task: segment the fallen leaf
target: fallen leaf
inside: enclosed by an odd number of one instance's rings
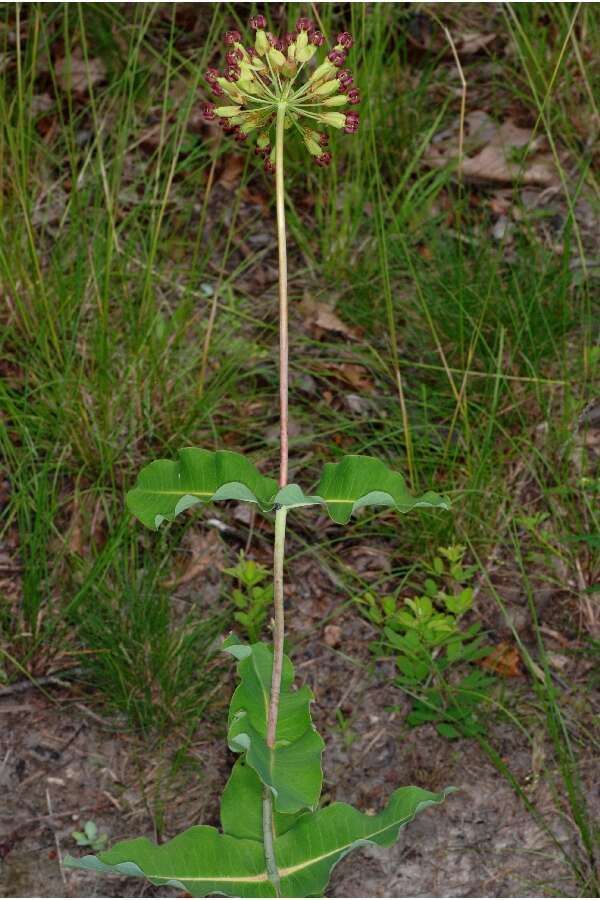
[[[318,340],[327,332],[340,334],[347,338],[356,340],[362,337],[363,331],[360,327],[349,325],[341,320],[328,304],[305,299],[299,306],[305,323]]]
[[[496,33],[483,34],[478,32],[467,32],[460,34],[455,42],[457,51],[461,55],[471,55],[476,53],[483,49],[495,40]]]
[[[90,88],[103,81],[106,76],[106,68],[101,59],[95,58],[84,60],[81,51],[78,47],[69,57],[62,58],[57,60],[55,69],[60,87],[66,91],[72,90],[74,94],[81,96],[87,94]]]
[[[227,190],[231,191],[238,187],[244,168],[245,162],[243,156],[234,154],[226,156],[225,161],[218,178],[216,182]]]
[[[504,641],[499,643],[491,653],[480,661],[480,665],[498,675],[505,677],[517,677],[522,675],[521,660],[518,649],[513,645]]]
[[[374,384],[370,374],[366,368],[360,364],[348,363],[331,363],[325,368],[341,380],[349,385],[357,391],[366,391],[370,392],[374,390]]]
[[[465,118],[465,155],[459,168],[460,173],[466,178],[478,182],[488,182],[506,184],[518,181],[522,184],[546,187],[555,187],[561,184],[553,157],[548,148],[546,139],[542,134],[534,137],[531,128],[521,128],[509,119],[499,126],[483,111],[475,111]],[[459,142],[458,127],[449,136],[448,131],[434,137],[424,157],[429,166],[440,169],[453,162],[457,163]]]
[[[324,627],[324,639],[326,644],[330,647],[337,647],[341,644],[342,630],[340,626],[331,624]]]

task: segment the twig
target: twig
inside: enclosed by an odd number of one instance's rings
[[[53,833],[57,854],[58,863],[62,881],[66,888],[67,883],[63,866],[60,842],[56,830],[53,828]],[[52,806],[49,789],[47,787],[46,792],[46,796],[48,812],[51,818],[54,814],[52,808]]]
[[[62,687],[68,687],[69,683],[58,677],[50,675],[38,678],[25,679],[14,683],[0,690],[0,698],[17,693],[21,693],[31,689],[39,689],[46,685],[56,685]]]

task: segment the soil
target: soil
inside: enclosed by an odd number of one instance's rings
[[[442,808],[428,810],[406,829],[399,843],[390,850],[363,849],[344,859],[334,872],[327,894],[334,897],[436,897],[577,895],[581,892],[553,839],[530,814],[475,741],[451,742],[440,737],[431,725],[413,731],[405,728],[403,696],[392,686],[385,668],[374,674],[367,672],[369,627],[354,615],[335,619],[339,630],[326,635],[341,647],[330,647],[321,633],[301,645],[295,659],[298,679],[309,684],[315,693],[314,718],[326,740],[324,800],[346,800],[365,810],[378,810],[395,787],[410,783],[436,790],[451,783],[461,789]],[[70,834],[91,818],[111,842],[141,833],[161,842],[194,823],[218,824],[218,798],[233,759],[225,745],[222,721],[200,725],[188,750],[186,766],[170,765],[179,740],[174,734],[166,745],[152,745],[74,699],[68,690],[58,688],[44,694],[33,690],[0,698],[0,788],[5,799],[0,814],[0,896],[182,896],[176,889],[155,888],[141,880],[105,877],[60,867],[62,856],[80,852]],[[548,757],[543,778],[539,763],[549,748],[536,747],[534,754],[517,730],[497,722],[489,739],[510,763],[513,773],[565,849],[578,855],[577,832],[565,808],[557,808],[553,769]],[[600,815],[600,793],[591,763],[580,772],[588,790],[591,814]],[[344,729],[340,728],[339,709],[343,714]],[[303,619],[312,611],[305,605]]]

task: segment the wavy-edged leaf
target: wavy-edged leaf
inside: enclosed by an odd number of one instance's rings
[[[77,860],[67,857],[65,864],[99,871],[130,875],[143,874],[155,884],[172,884],[199,898],[214,893],[243,897],[273,897],[275,892],[266,872],[262,843],[221,834],[209,826],[195,826],[167,843],[158,847],[145,838],[121,842],[107,852]],[[371,843],[389,847],[397,838],[399,830],[429,805],[441,803],[452,789],[436,794],[414,787],[405,787],[394,791],[386,808],[376,816],[366,815],[343,803],[335,803],[316,812],[301,815],[293,827],[281,836],[276,837],[274,845],[281,883],[281,897],[318,896],[323,893],[333,868],[351,849]],[[259,800],[255,790],[252,801],[256,806]]]
[[[245,763],[240,757],[234,765],[231,775],[224,789],[221,799],[220,815],[223,832],[234,837],[259,841],[263,840],[262,802],[263,794],[263,786],[254,769]],[[274,827],[276,835],[283,835],[293,827],[301,814],[287,815],[274,811]]]
[[[368,844],[375,844],[385,847],[390,846],[397,840],[399,831],[421,811],[432,805],[441,803],[454,788],[435,794],[417,787],[402,787],[393,792],[386,808],[377,815],[367,815],[344,803],[335,803],[316,812],[303,815],[294,828],[275,841],[275,850],[281,881],[282,896],[292,897],[321,896],[326,887],[333,867],[354,848]]]
[[[261,842],[230,837],[209,826],[194,826],[159,847],[146,838],[122,841],[106,852],[77,859],[68,856],[64,860],[65,865],[79,868],[129,876],[144,876],[155,885],[172,885],[198,898],[215,893],[227,896],[242,897],[272,897],[276,895],[266,871],[263,846]]]
[[[326,463],[314,497],[306,498],[313,502],[322,502],[326,504],[328,512],[332,519],[339,524],[346,524],[354,512],[369,505],[380,506],[391,506],[401,513],[406,513],[417,507],[425,507],[449,509],[451,504],[448,497],[429,491],[420,496],[413,496],[408,490],[402,475],[389,469],[381,460],[359,455],[349,455],[337,463]]]
[[[180,451],[177,461],[163,459],[152,462],[141,470],[134,488],[128,492],[126,500],[129,509],[146,527],[157,528],[164,520],[171,521],[180,513],[197,504],[217,500],[235,499],[258,504],[263,511],[272,510],[278,488],[275,480],[262,475],[250,461],[240,454],[229,451],[209,451],[197,448],[185,448]]]
[[[273,655],[270,647],[263,643],[248,645],[241,644],[234,636],[225,641],[223,649],[238,658],[238,671],[241,681],[232,698],[230,706],[228,740],[231,750],[246,753],[246,760],[273,794],[275,811],[292,815],[303,808],[314,809],[319,801],[322,783],[321,754],[325,744],[312,725],[309,707],[314,695],[307,686],[293,691],[294,668],[289,658],[284,656],[275,748],[268,748],[266,741],[268,708],[270,699]]]

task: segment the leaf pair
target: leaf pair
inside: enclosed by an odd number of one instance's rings
[[[272,649],[262,642],[247,646],[231,636],[222,648],[238,659],[238,672],[241,682],[232,697],[229,714],[228,741],[230,748],[235,752],[245,753],[247,762],[273,794],[275,811],[291,815],[305,809],[316,809],[321,792],[322,780],[321,757],[324,743],[312,724],[310,710],[313,694],[307,686],[293,691],[294,668],[288,657],[284,656],[275,748],[268,748],[266,740],[268,711],[270,698],[273,656]]]
[[[238,761],[223,797],[221,812],[223,833],[209,826],[195,826],[163,845],[157,846],[145,838],[122,842],[98,857],[88,856],[76,861],[67,857],[65,864],[107,873],[144,876],[157,885],[170,884],[198,898],[212,893],[241,897],[273,897],[277,894],[267,875],[261,833],[261,786],[252,769]],[[428,806],[441,803],[450,791],[436,794],[414,787],[405,787],[394,791],[385,809],[376,816],[365,815],[345,803],[335,803],[323,809],[298,816],[287,830],[278,832],[275,841],[275,852],[279,868],[281,897],[322,896],[333,867],[354,848],[370,843],[386,847],[394,843],[401,828]]]
[[[196,448],[187,448],[180,451],[178,461],[157,460],[140,471],[136,485],[127,495],[128,508],[146,526],[157,529],[164,520],[171,521],[181,512],[197,504],[230,499],[256,503],[265,513],[277,506],[294,507],[324,504],[333,520],[339,524],[345,524],[353,513],[368,505],[392,507],[403,513],[418,507],[450,508],[449,499],[430,491],[419,497],[411,495],[402,476],[392,471],[377,459],[356,455],[345,456],[339,463],[327,463],[314,495],[306,495],[298,485],[290,484],[280,489],[274,479],[264,476],[243,455],[229,451],[208,451]]]
[[[235,765],[221,799],[221,832],[209,826],[195,826],[160,847],[143,838],[121,842],[109,851],[77,860],[67,857],[64,864],[107,873],[144,876],[155,884],[171,884],[199,898],[211,893],[242,897],[276,897],[276,891],[268,876],[264,856],[262,806],[263,784],[274,793],[274,848],[280,879],[281,897],[321,896],[335,864],[354,848],[369,843],[389,846],[395,841],[401,828],[428,805],[441,803],[450,791],[436,794],[414,787],[401,788],[393,793],[385,810],[374,816],[364,814],[341,802],[316,810],[322,781],[320,758],[323,743],[311,723],[309,705],[313,696],[308,688],[292,691],[293,667],[287,656],[284,662],[281,699],[275,750],[267,750],[265,738],[272,669],[272,651],[265,644],[244,645],[231,638],[224,648],[237,658],[241,683],[232,697],[228,739],[232,749],[246,753]]]

